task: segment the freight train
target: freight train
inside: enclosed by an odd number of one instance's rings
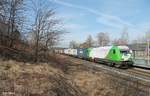
[[[83,59],[93,61],[99,63],[108,64],[106,65],[118,67],[120,68],[124,67],[128,67],[127,68],[132,66],[133,64],[133,57],[132,50],[127,46],[117,46],[113,45],[114,46],[95,47],[97,48],[83,48],[71,49],[71,48],[59,50],[58,51],[57,53],[60,53],[72,56]]]

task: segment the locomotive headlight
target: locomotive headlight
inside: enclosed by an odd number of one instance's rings
[[[122,61],[124,61],[124,58],[121,58]]]
[[[131,54],[123,54],[122,56],[122,60],[125,61],[129,60],[131,56]]]

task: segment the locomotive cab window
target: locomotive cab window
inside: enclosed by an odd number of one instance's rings
[[[120,52],[123,54],[128,54],[130,52],[127,50],[121,50]]]
[[[113,53],[114,55],[116,52],[114,48]]]

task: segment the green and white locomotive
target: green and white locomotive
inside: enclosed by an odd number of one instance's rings
[[[132,56],[132,50],[128,49],[130,48],[126,46],[105,46],[107,47],[102,47],[94,48],[92,49],[89,55],[90,58],[97,62],[102,62],[103,64],[103,62],[111,66],[122,67],[126,66],[125,67],[131,66],[133,65]]]

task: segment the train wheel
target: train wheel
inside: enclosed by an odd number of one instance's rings
[[[108,66],[112,67],[116,64],[110,62],[109,61]]]
[[[91,60],[93,61],[91,62],[95,62],[96,64],[96,59],[95,58]]]
[[[114,66],[118,68],[121,68],[121,65],[120,64],[116,64],[116,62]]]

